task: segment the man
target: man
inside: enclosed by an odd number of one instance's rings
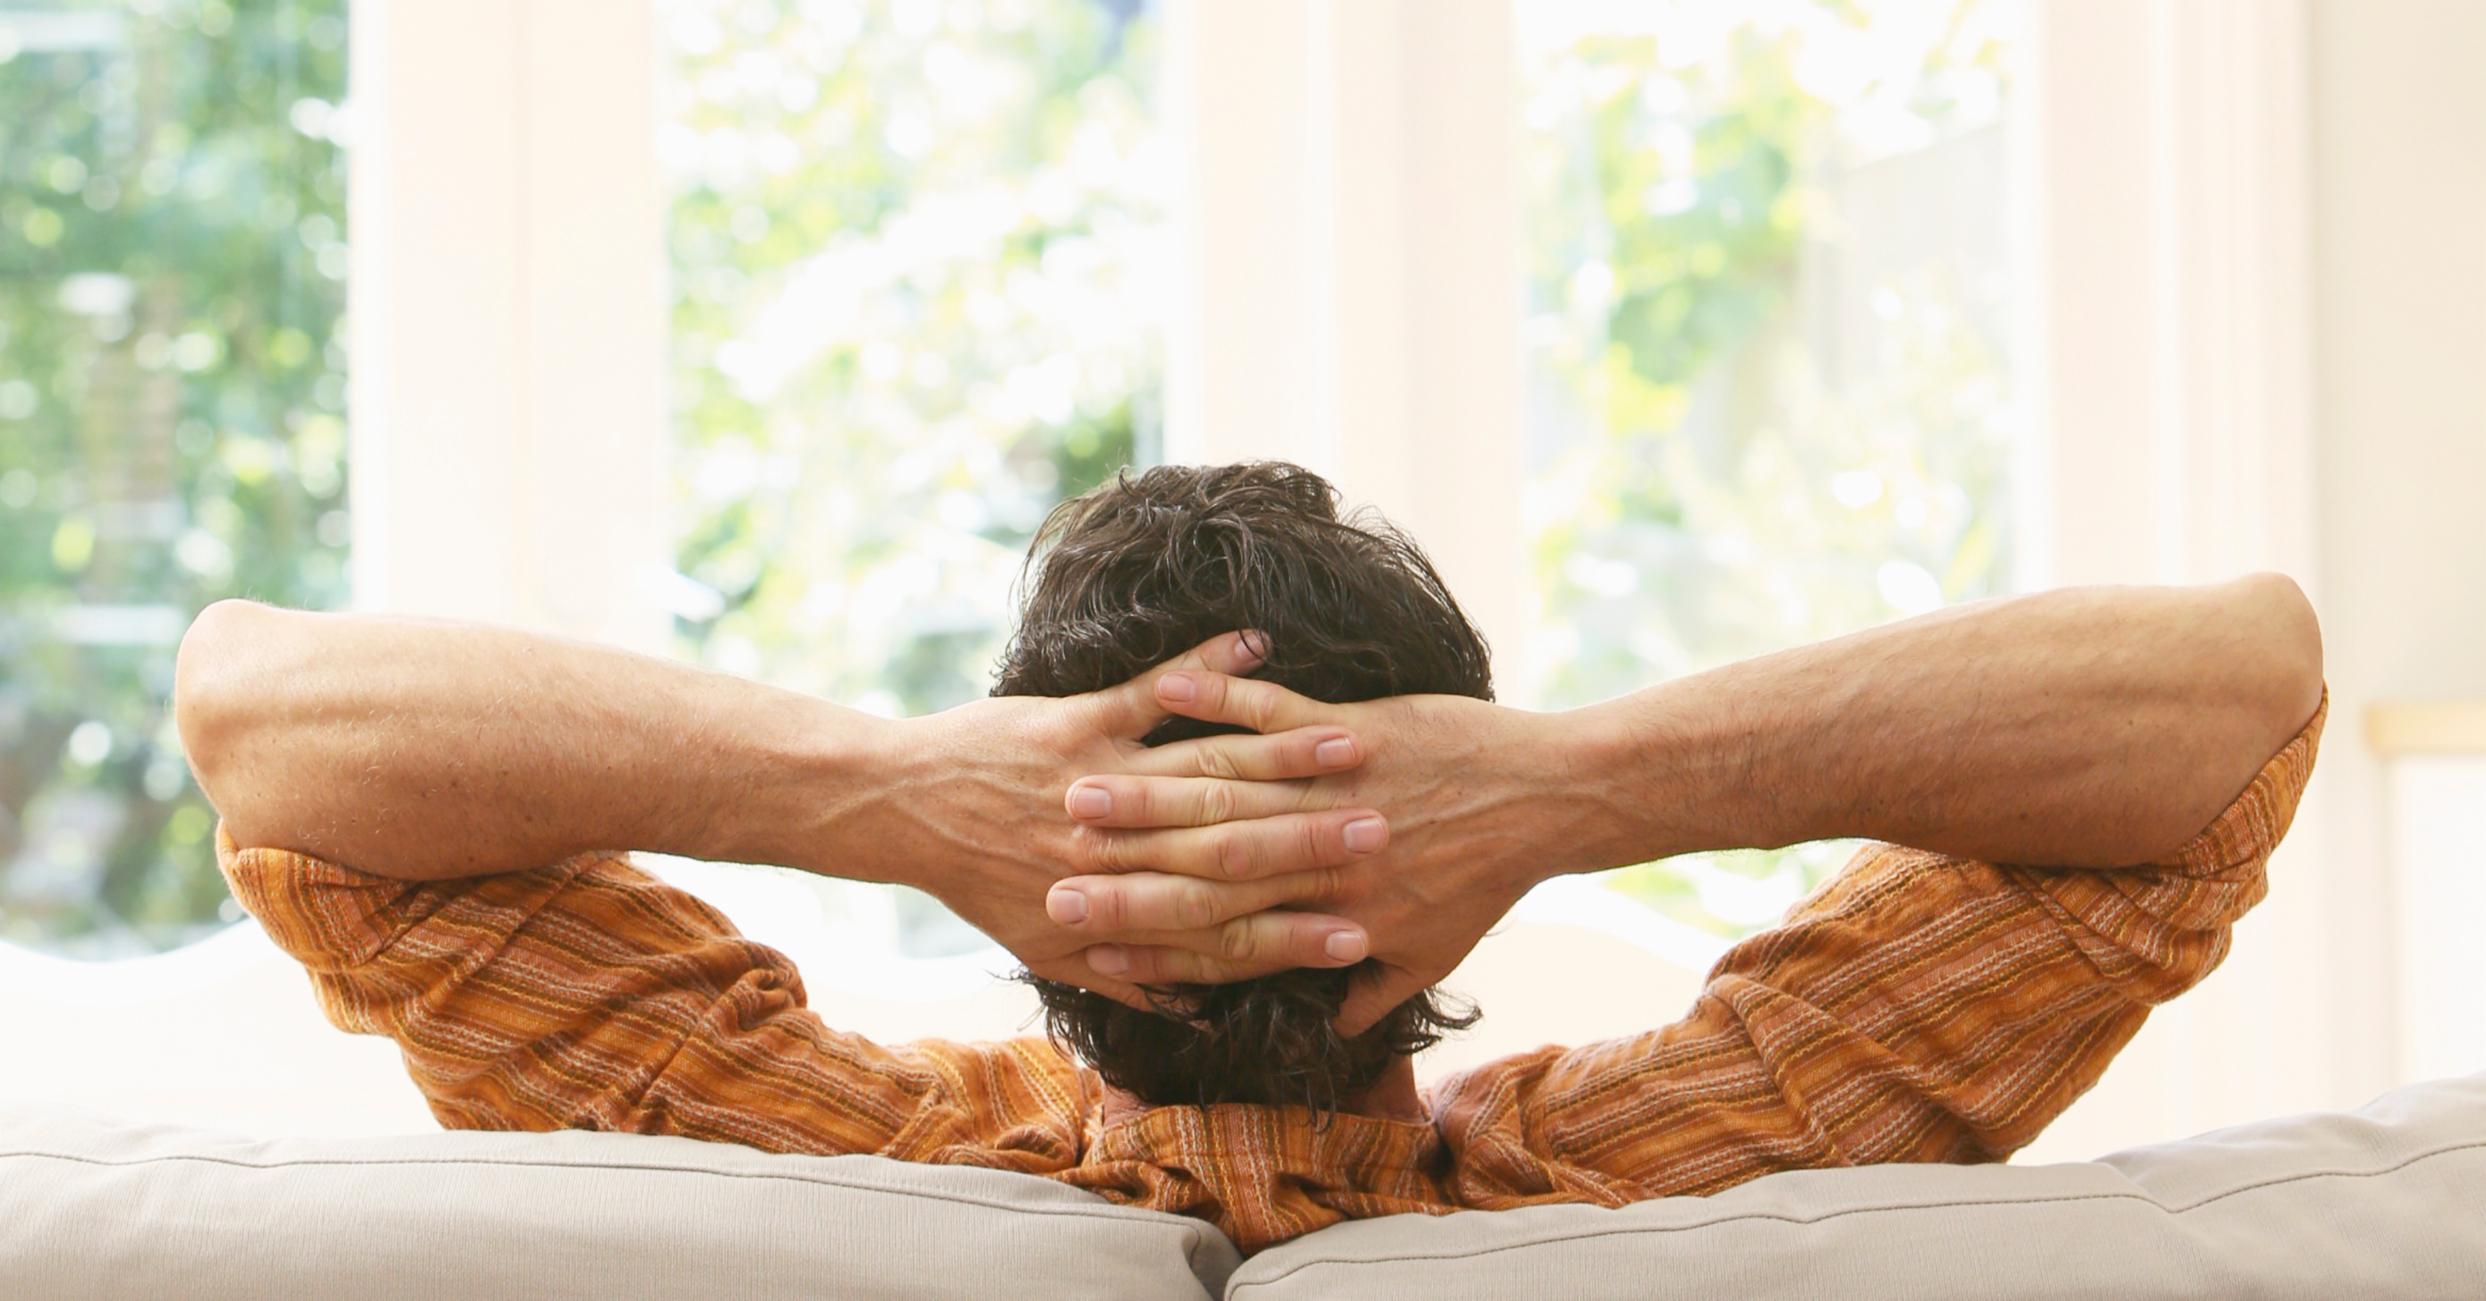
[[[219,853],[236,895],[306,967],[333,1022],[394,1037],[438,1117],[455,1128],[600,1128],[1021,1170],[1216,1223],[1248,1253],[1346,1217],[1712,1193],[1775,1170],[1894,1161],[2002,1160],[2088,1088],[2154,1005],[2193,985],[2221,959],[2309,773],[2324,713],[2318,632],[2300,593],[2276,576],[2202,588],[2071,590],[1956,609],[1651,688],[1592,708],[1542,716],[1490,704],[1482,646],[1417,548],[1375,520],[1340,520],[1328,485],[1292,466],[1148,470],[1067,505],[1046,527],[1001,689],[1035,693],[893,724],[692,669],[472,626],[217,607],[185,641],[177,686],[179,724],[223,824]],[[1427,992],[1534,881],[1682,852],[1842,836],[1877,840],[1780,925],[1730,950],[1683,1021],[1627,1039],[1522,1054],[1416,1089],[1409,1052],[1461,1020]],[[627,862],[632,847],[923,885],[1023,958],[1045,999],[1055,1040],[880,1046],[822,1025],[785,960]]]

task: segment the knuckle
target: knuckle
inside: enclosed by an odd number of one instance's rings
[[[1232,879],[1240,879],[1251,875],[1253,864],[1252,850],[1248,837],[1236,830],[1222,833],[1218,837],[1216,850],[1217,864],[1223,876]]]
[[[1100,883],[1087,891],[1090,907],[1090,921],[1097,928],[1109,931],[1123,929],[1128,909],[1124,891],[1112,883]]]
[[[1179,929],[1198,929],[1215,925],[1219,919],[1218,901],[1214,892],[1206,887],[1194,884],[1187,884],[1177,890],[1174,896],[1174,908]]]
[[[1315,820],[1307,817],[1300,819],[1297,832],[1302,865],[1308,867],[1325,863],[1333,857],[1326,850],[1326,838]]]
[[[1255,956],[1258,948],[1258,941],[1256,932],[1246,919],[1240,919],[1221,928],[1218,947],[1220,956],[1230,962],[1243,962]]]
[[[1241,775],[1235,756],[1224,749],[1212,745],[1200,751],[1198,767],[1202,776],[1226,780],[1240,779]]]
[[[1177,951],[1153,950],[1148,953],[1144,966],[1135,964],[1134,970],[1144,971],[1144,980],[1151,984],[1165,984],[1185,981],[1188,977],[1188,955]]]
[[[1234,787],[1219,783],[1209,785],[1202,793],[1201,804],[1204,820],[1211,823],[1221,823],[1231,820],[1237,811],[1237,799]]]

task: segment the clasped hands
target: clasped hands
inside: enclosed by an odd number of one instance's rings
[[[1460,696],[1410,696],[1333,706],[1245,676],[1260,665],[1253,634],[1224,634],[1115,688],[1072,698],[995,697],[922,719],[914,781],[898,781],[908,813],[892,842],[957,866],[919,883],[1018,957],[1032,972],[1147,1007],[1141,985],[1230,982],[1296,967],[1339,967],[1376,959],[1355,977],[1338,1023],[1353,1035],[1448,973],[1528,889],[1554,869],[1548,848],[1554,814],[1536,794],[1558,758],[1542,717]],[[1171,714],[1251,729],[1148,748],[1139,739]]]

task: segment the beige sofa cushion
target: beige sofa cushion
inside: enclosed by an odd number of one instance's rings
[[[1753,1298],[1881,1297],[2486,1298],[2486,1074],[2401,1088],[2354,1112],[2272,1120],[2075,1164],[2029,1167],[1894,1166],[1775,1175],[1706,1199],[1673,1198],[1612,1210],[1559,1207],[1441,1217],[1403,1216],[1342,1225],[1254,1256],[1228,1282],[1229,1301],[1291,1301],[1296,1298],[1622,1297]]]
[[[1574,1207],[1377,1220],[1337,1226],[1243,1262],[1215,1229],[1188,1219],[1114,1207],[1080,1191],[1028,1176],[857,1158],[786,1157],[684,1140],[616,1135],[433,1133],[399,1138],[257,1140],[0,1107],[0,1297],[533,1296],[1225,1296],[1240,1301],[1327,1297],[2245,1297],[2486,1297],[2486,1074],[2400,1089],[2353,1113],[2284,1118],[2076,1164],[2032,1167],[1898,1166],[1776,1175],[1707,1199],[1675,1198],[1614,1210]]]
[[[207,1298],[318,1295],[438,1301],[463,1297],[1037,1297],[1213,1297],[1238,1260],[1233,1246],[1212,1227],[1188,1218],[1116,1207],[1084,1191],[1025,1175],[859,1157],[799,1158],[683,1139],[572,1132],[547,1134],[431,1133],[396,1138],[259,1140],[20,1108],[0,1110],[0,1297]]]

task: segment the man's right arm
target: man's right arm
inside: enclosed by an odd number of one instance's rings
[[[228,600],[204,610],[184,639],[177,666],[174,714],[201,785],[240,845],[288,849],[406,880],[436,880],[528,869],[591,850],[635,849],[864,875],[875,865],[860,855],[837,856],[837,820],[886,783],[891,723],[801,695],[607,647],[455,621],[299,612]]]
[[[416,882],[487,876],[539,867],[591,851],[646,850],[914,885],[937,896],[1041,973],[1138,1004],[1138,990],[1079,961],[1081,942],[1056,930],[1041,911],[1046,890],[1076,853],[1082,833],[1062,811],[1062,790],[1081,770],[1122,763],[1164,713],[1149,696],[1150,675],[1084,698],[988,700],[917,720],[880,720],[818,699],[610,647],[455,621],[296,612],[229,600],[204,611],[183,642],[176,673],[176,718],[199,780],[240,847],[285,849],[380,876]],[[1329,938],[1355,928],[1309,912],[1259,909],[1302,892],[1305,873],[1358,858],[1342,829],[1371,812],[1346,808],[1241,822],[1226,832],[1257,844],[1268,873],[1248,884],[1264,900],[1246,914],[1139,938],[1216,948],[1242,935],[1269,968],[1354,961],[1329,952]],[[1327,761],[1342,728],[1263,738],[1250,770],[1289,779],[1352,764]],[[1172,665],[1245,671],[1258,661],[1235,635],[1207,642]]]

